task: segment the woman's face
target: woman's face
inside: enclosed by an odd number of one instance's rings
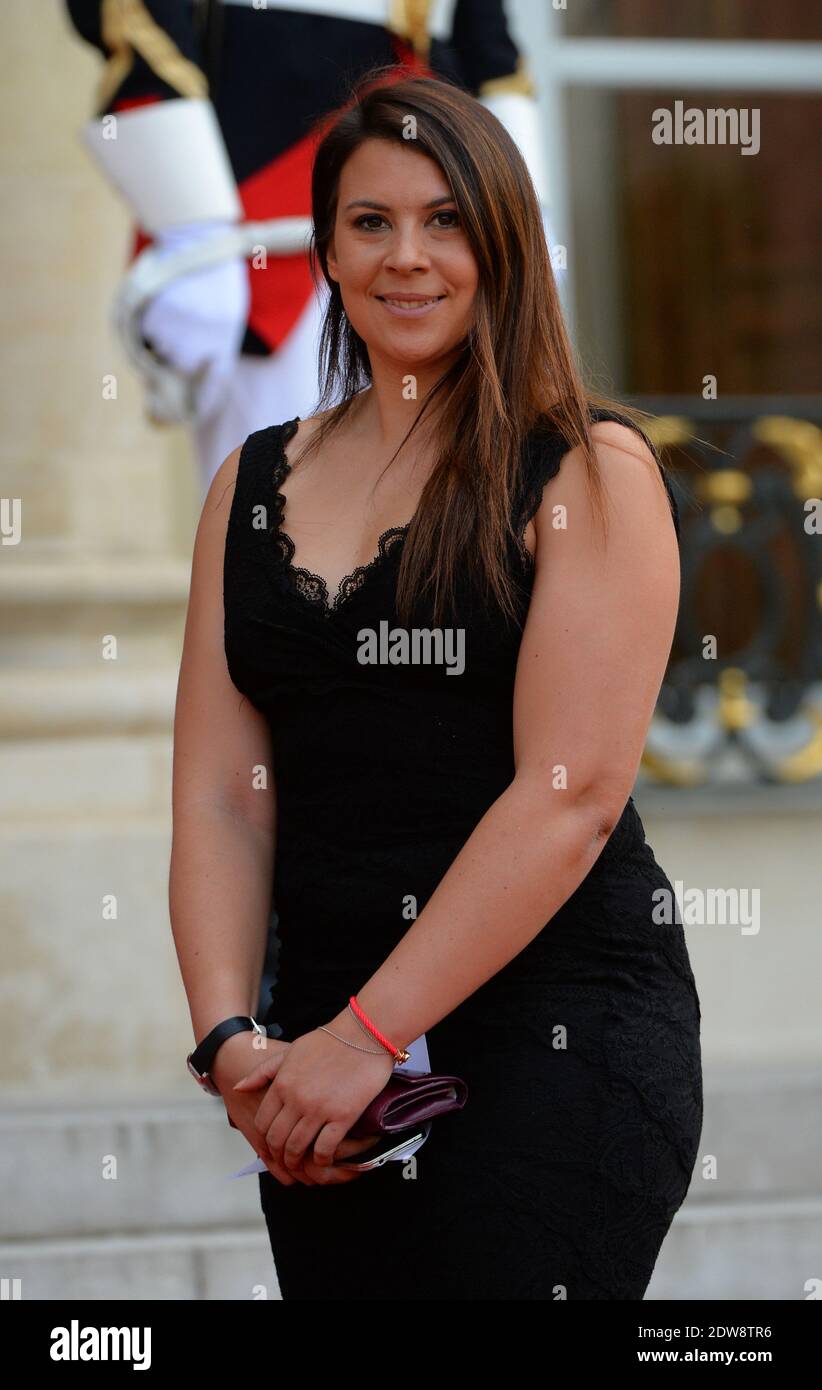
[[[341,171],[335,228],[328,252],[328,271],[339,284],[345,311],[354,329],[366,343],[373,363],[375,355],[400,364],[433,363],[452,353],[466,339],[472,320],[479,271],[447,181],[438,163],[420,151],[386,140],[368,139],[349,158]]]

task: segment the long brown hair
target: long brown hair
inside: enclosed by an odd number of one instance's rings
[[[364,141],[376,138],[408,146],[409,117],[414,119],[414,148],[438,162],[450,187],[479,270],[472,329],[453,365],[426,394],[398,452],[438,396],[437,455],[403,548],[397,588],[397,609],[407,623],[414,596],[433,588],[434,623],[442,622],[443,604],[452,599],[457,571],[464,565],[510,617],[516,616],[516,599],[505,555],[514,532],[512,510],[526,437],[540,420],[557,427],[571,445],[583,449],[592,504],[603,531],[607,529],[602,483],[590,430],[589,403],[606,406],[636,419],[639,413],[584,389],[565,328],[536,194],[522,154],[501,123],[476,99],[452,82],[431,77],[398,77],[397,68],[375,68],[359,82],[343,112],[320,131],[313,167],[311,267],[318,284],[318,264],[330,292],[319,344],[321,390],[315,414],[329,410],[294,463],[314,452],[344,422],[358,394],[372,379],[367,347],[346,316],[338,284],[328,274],[327,253],[335,226],[340,176],[345,162]]]

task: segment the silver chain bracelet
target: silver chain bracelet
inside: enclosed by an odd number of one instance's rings
[[[372,1049],[363,1047],[348,1040],[340,1036],[324,1025],[320,1025],[320,1030],[325,1031],[342,1042],[351,1047],[373,1055],[387,1055],[384,1048]]]

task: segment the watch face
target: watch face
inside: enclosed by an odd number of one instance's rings
[[[211,1080],[207,1073],[200,1074],[192,1064],[191,1055],[190,1053],[187,1059],[188,1070],[203,1090],[214,1096],[221,1096],[220,1092]]]

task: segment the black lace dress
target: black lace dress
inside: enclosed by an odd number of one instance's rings
[[[650,848],[631,798],[590,874],[527,947],[426,1035],[431,1069],[463,1076],[470,1092],[464,1110],[440,1118],[415,1156],[416,1175],[396,1160],[340,1186],[280,1185],[268,1172],[259,1175],[260,1193],[283,1299],[642,1299],[663,1240],[690,1184],[702,1125],[700,1008],[681,923],[655,923],[653,890],[672,887]],[[444,664],[362,664],[357,658],[359,630],[397,624],[393,604],[406,525],[383,533],[376,558],[350,575],[331,599],[322,578],[295,567],[279,486],[290,470],[283,447],[297,429],[297,419],[250,434],[242,450],[224,553],[225,650],[231,679],[271,723],[278,818],[273,890],[281,947],[267,1022],[279,1021],[287,1041],[333,1018],[409,930],[409,901],[419,914],[476,824],[513,778],[512,699],[520,630],[493,613],[464,584],[451,621],[465,630],[465,670],[455,677]],[[570,445],[548,427],[528,437],[517,500],[517,543],[510,551],[525,614],[535,569],[521,538]],[[414,625],[432,625],[421,603]]]

